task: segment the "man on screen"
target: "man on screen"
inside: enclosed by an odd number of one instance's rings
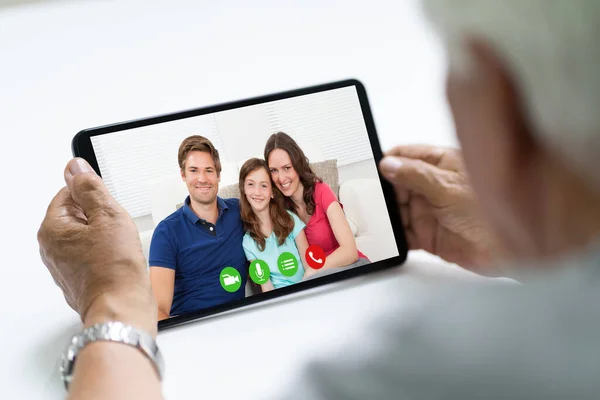
[[[163,320],[171,316],[184,314],[244,298],[245,293],[244,289],[247,277],[247,263],[242,244],[244,232],[240,216],[239,198],[223,199],[217,196],[220,181],[221,165],[218,152],[209,140],[204,137],[196,135],[187,138],[181,143],[178,153],[178,159],[182,180],[186,183],[189,193],[182,207],[159,223],[153,234],[149,253],[150,276],[153,291],[158,304],[158,319]]]

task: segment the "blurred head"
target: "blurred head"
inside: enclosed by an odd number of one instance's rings
[[[322,181],[312,170],[309,164],[309,161],[302,150],[290,136],[282,132],[271,135],[266,144],[264,154],[266,160],[270,171],[271,177],[276,186],[283,194],[287,198],[286,203],[289,209],[294,210],[294,204],[291,197],[303,198],[308,214],[314,214],[315,203],[313,197],[315,183]]]
[[[256,158],[252,158],[245,162],[240,171],[239,181],[240,199],[241,218],[243,222],[244,228],[257,243],[259,250],[263,251],[265,247],[265,236],[262,232],[261,227],[261,221],[258,214],[266,211],[266,215],[270,218],[273,232],[278,240],[278,244],[282,245],[293,229],[294,225],[293,219],[288,213],[285,206],[283,195],[275,188],[272,185],[267,163],[263,160]]]
[[[221,166],[218,152],[207,138],[198,135],[194,135],[184,139],[179,148],[178,155],[178,161],[182,179],[186,184],[192,200],[199,204],[210,205],[216,201],[219,185]]]
[[[483,209],[496,233],[514,258],[544,259],[575,251],[590,243],[600,236],[600,173],[596,172],[600,147],[600,74],[597,70],[600,52],[595,33],[600,25],[600,2],[592,0],[505,0],[425,0],[425,10],[441,35],[448,53],[449,65],[447,93],[457,132],[474,188],[481,201]]]

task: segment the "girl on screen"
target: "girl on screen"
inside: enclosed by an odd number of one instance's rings
[[[267,161],[272,180],[285,197],[285,202],[287,209],[295,213],[306,226],[305,231],[308,242],[310,246],[316,245],[322,249],[326,257],[323,261],[323,270],[337,270],[341,267],[351,268],[371,263],[369,259],[357,249],[356,242],[341,205],[331,187],[322,181],[312,170],[307,157],[295,141],[287,133],[279,132],[269,138],[265,147],[264,156]],[[307,272],[308,276],[315,274],[317,270]]]
[[[243,249],[250,264],[250,276],[259,280],[264,277],[268,269],[269,280],[260,285],[263,292],[300,282],[311,268],[307,266],[304,257],[308,244],[304,231],[305,225],[296,215],[286,210],[282,194],[272,185],[268,167],[265,161],[257,158],[252,158],[245,162],[240,171],[239,182],[241,219],[246,232],[243,239]]]

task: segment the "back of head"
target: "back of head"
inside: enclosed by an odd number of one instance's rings
[[[473,74],[466,48],[466,39],[476,38],[486,42],[496,53],[511,72],[520,93],[528,121],[541,143],[557,151],[566,162],[571,165],[598,188],[600,187],[600,174],[595,173],[597,154],[600,154],[600,73],[597,68],[600,63],[600,45],[596,42],[600,37],[600,1],[594,0],[424,0],[425,11],[442,37],[448,50],[450,66],[456,73]]]

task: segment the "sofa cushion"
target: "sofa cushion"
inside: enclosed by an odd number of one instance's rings
[[[316,175],[320,177],[323,181],[329,185],[339,200],[339,176],[337,164],[337,159],[331,159],[327,160],[310,164],[312,168]]]
[[[222,187],[219,188],[219,192],[218,193],[219,197],[224,198],[238,198],[239,200],[240,196],[239,186],[236,182],[236,184],[233,184]]]

